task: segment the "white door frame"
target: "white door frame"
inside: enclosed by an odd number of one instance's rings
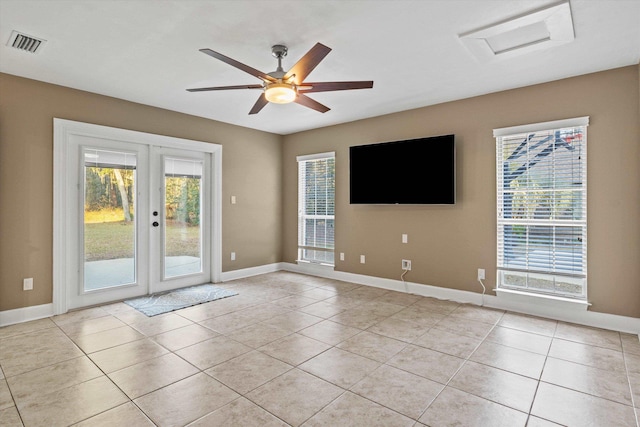
[[[212,181],[211,185],[212,199],[211,232],[212,236],[211,247],[211,282],[220,282],[222,260],[221,255],[222,237],[221,239],[222,207],[222,145],[122,129],[62,119],[54,118],[53,226],[53,314],[62,314],[68,312],[67,287],[76,285],[69,284],[68,271],[77,242],[69,236],[69,228],[76,225],[68,224],[65,212],[71,208],[68,204],[70,192],[77,191],[75,183],[69,182],[67,169],[77,167],[69,162],[69,140],[74,135],[119,141],[159,147],[173,148],[210,153],[212,158]]]

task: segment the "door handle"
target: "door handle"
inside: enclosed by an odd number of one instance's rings
[[[152,223],[153,227],[158,227],[159,225],[160,224],[156,221],[155,221]]]

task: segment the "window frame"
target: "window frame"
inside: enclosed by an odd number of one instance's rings
[[[576,118],[494,129],[493,135],[496,140],[496,242],[496,264],[497,276],[496,283],[497,291],[505,291],[523,293],[528,295],[585,301],[587,300],[587,163],[587,128],[589,124],[589,116]],[[505,175],[504,164],[503,138],[516,137],[543,132],[552,132],[577,128],[582,128],[581,149],[579,163],[582,173],[581,185],[577,190],[581,192],[581,218],[568,220],[553,217],[548,219],[527,218],[523,219],[507,218],[502,217],[505,203],[504,179]],[[581,233],[582,264],[579,272],[566,273],[554,271],[554,267],[549,267],[544,271],[537,270],[529,266],[527,261],[525,268],[519,269],[512,266],[505,266],[504,253],[505,243],[509,238],[502,230],[505,225],[515,225],[528,227],[539,226],[553,228],[551,253],[554,258],[557,254],[555,244],[555,228],[565,226],[579,229]],[[555,286],[558,279],[581,284],[581,293],[559,292]],[[544,290],[540,288],[530,288],[529,283],[531,279],[553,280],[554,290]],[[505,283],[505,275],[509,273],[514,276],[519,275],[525,279],[525,287]],[[526,189],[519,192],[528,200],[535,200],[535,193],[541,190]],[[554,174],[554,186],[545,190],[552,193],[559,190],[555,185],[556,179]],[[531,253],[527,232],[527,240],[525,244],[527,256]],[[554,148],[552,160],[557,158]],[[554,165],[551,170],[555,173],[557,170]],[[560,189],[560,191],[576,191],[565,189]],[[533,166],[529,163],[528,172]],[[572,167],[577,163],[573,162]]]
[[[297,156],[298,182],[298,240],[297,263],[311,264],[331,267],[335,267],[335,233],[333,239],[333,248],[329,248],[305,244],[306,228],[306,220],[311,219],[316,219],[333,220],[334,224],[334,234],[335,232],[335,152],[326,152],[307,155]],[[307,200],[305,195],[306,181],[304,181],[304,176],[301,172],[301,165],[311,161],[319,161],[329,159],[334,159],[334,165],[333,209],[334,215],[322,214],[309,214],[305,213]],[[333,262],[328,262],[325,260],[312,259],[303,257],[305,250],[310,250],[324,252],[330,252],[333,256]]]

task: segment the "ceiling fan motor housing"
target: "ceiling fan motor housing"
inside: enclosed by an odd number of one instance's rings
[[[277,58],[280,59],[286,56],[288,52],[288,48],[284,45],[277,44],[272,46],[272,55]]]

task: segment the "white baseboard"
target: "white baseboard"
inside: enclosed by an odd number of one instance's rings
[[[561,321],[634,334],[640,334],[640,319],[629,317],[591,311],[581,308],[572,308],[567,305],[561,305],[545,304],[541,301],[529,302],[495,296],[485,296],[485,306],[505,310],[548,318]]]
[[[313,268],[308,266],[289,263],[282,263],[283,270],[318,276],[402,292],[406,292],[417,295],[455,301],[461,303],[470,303],[498,309],[505,310],[563,321],[600,328],[635,334],[640,334],[640,318],[635,318],[591,311],[580,309],[567,310],[565,306],[526,301],[519,301],[488,295],[483,296],[479,293],[408,282],[404,283],[400,280],[389,279],[344,272]]]
[[[404,283],[400,280],[389,279],[338,271],[312,265],[287,263],[274,263],[261,266],[229,271],[221,273],[221,278],[223,282],[282,270],[317,276],[380,288],[463,303],[482,304],[487,307],[510,311],[595,327],[635,334],[640,334],[640,318],[635,318],[585,310],[567,310],[562,307],[525,301],[512,300],[489,295],[483,296],[479,293],[408,282]],[[53,312],[53,303],[10,310],[0,311],[0,327],[4,326],[52,316]]]
[[[9,310],[0,311],[0,327],[39,319],[53,316],[53,303],[46,304]]]
[[[259,266],[223,272],[219,275],[222,282],[244,278],[278,271],[283,270],[282,263],[274,263],[270,264]]]
[[[481,304],[481,295],[471,292],[420,284],[409,282],[404,283],[400,280],[375,277],[339,271],[333,271],[311,265],[282,263],[283,269],[288,271],[328,278],[338,280],[380,288],[419,295],[433,297],[440,299],[451,300],[463,303]]]

